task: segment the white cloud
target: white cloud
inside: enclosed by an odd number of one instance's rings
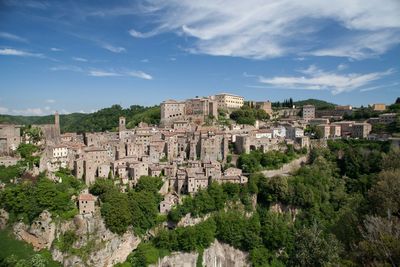
[[[383,72],[376,72],[364,74],[353,73],[345,74],[339,74],[332,72],[327,72],[320,69],[313,65],[304,70],[298,70],[307,76],[279,76],[271,78],[259,77],[259,82],[277,88],[294,89],[317,90],[328,90],[332,92],[333,95],[358,89],[395,72],[391,69]]]
[[[87,62],[88,60],[84,58],[80,57],[73,57],[71,58],[75,61],[82,62]]]
[[[16,115],[27,115],[25,116],[31,115],[38,116],[45,115],[45,112],[40,108],[28,108],[24,109],[21,109],[17,110],[17,109],[12,110],[12,113]]]
[[[309,52],[304,53],[307,54],[317,56],[323,56],[346,57],[359,60],[372,57],[376,57],[383,54],[391,48],[400,43],[400,30],[395,31],[393,30],[388,30],[380,32],[370,32],[358,34],[357,33],[350,37],[337,41],[335,45]]]
[[[42,58],[44,57],[43,54],[33,53],[28,52],[11,48],[2,48],[4,49],[0,49],[0,55],[11,56],[31,57],[37,57]]]
[[[373,86],[360,89],[360,92],[364,92],[371,91],[378,89],[390,87],[394,86],[398,86],[400,84],[399,82],[395,82],[393,83],[380,85],[378,86]]]
[[[29,41],[26,39],[21,37],[10,33],[4,32],[0,32],[0,38],[6,39],[8,40],[20,42],[26,43]]]
[[[348,68],[348,65],[344,64],[339,64],[337,67],[338,70],[340,71],[344,70]]]
[[[79,72],[83,72],[83,69],[81,67],[70,65],[58,65],[60,66],[55,66],[50,68],[50,70],[55,71],[68,71]]]
[[[259,77],[256,75],[246,73],[248,72],[243,72],[243,76],[247,78]]]
[[[119,53],[126,52],[126,49],[123,47],[119,47],[113,46],[109,44],[103,44],[102,47],[107,50],[114,53]]]
[[[58,52],[63,51],[63,49],[54,47],[50,48],[50,50],[54,52]]]
[[[165,32],[174,32],[180,35],[191,37],[187,48],[188,52],[222,56],[234,56],[257,59],[275,57],[291,54],[295,55],[336,56],[350,57],[356,59],[362,59],[379,55],[384,53],[394,46],[400,43],[400,2],[396,0],[341,0],[333,1],[309,0],[305,1],[291,0],[276,1],[272,0],[205,0],[201,1],[183,0],[148,0],[144,8],[152,23],[156,22],[156,27],[148,32],[140,32],[135,29],[130,29],[129,34],[136,38],[146,38]],[[343,33],[336,37],[321,37],[320,32],[331,26],[333,22],[343,29]]]
[[[142,71],[133,70],[127,71],[129,70],[110,70],[112,71],[106,70],[90,70],[88,73],[89,76],[100,77],[110,77],[123,76],[127,76],[134,77],[147,80],[152,80],[153,78],[151,75]]]
[[[149,59],[144,59],[140,60],[142,63],[148,63],[149,61]]]
[[[9,109],[5,107],[0,107],[0,114],[4,114],[7,113]]]
[[[142,71],[131,71],[127,73],[130,77],[131,76],[147,80],[151,80],[154,78],[151,75],[146,73]]]
[[[133,29],[132,29],[128,31],[129,35],[133,36],[131,37],[141,38],[145,38],[151,36],[148,34],[144,34]]]
[[[51,104],[55,103],[57,101],[53,99],[46,99],[45,102]]]
[[[107,71],[97,70],[91,70],[88,75],[90,76],[99,77],[105,77],[122,76],[119,73]]]

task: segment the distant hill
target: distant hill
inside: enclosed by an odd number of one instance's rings
[[[324,110],[334,109],[336,105],[336,104],[331,103],[326,101],[315,99],[309,99],[305,100],[297,101],[293,102],[296,107],[301,107],[305,105],[313,105],[317,108],[315,109]]]
[[[157,124],[160,120],[160,106],[146,107],[135,105],[128,108],[124,109],[119,105],[114,105],[110,107],[102,109],[93,113],[75,113],[63,115],[60,115],[60,124],[62,132],[88,132],[113,131],[117,129],[120,116],[126,116],[127,128],[132,128],[142,121],[151,124]],[[0,123],[7,123],[28,125],[35,124],[43,124],[54,123],[54,115],[40,116],[24,116],[0,115]]]

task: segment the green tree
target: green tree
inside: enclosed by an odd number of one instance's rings
[[[324,266],[335,265],[339,263],[340,258],[339,256],[342,250],[341,244],[337,240],[334,236],[330,234],[326,235],[319,229],[317,225],[314,225],[310,228],[303,228],[297,232],[295,238],[293,255],[292,260],[292,264],[299,266]]]
[[[116,191],[111,191],[104,196],[104,202],[101,207],[101,213],[104,218],[105,223],[108,229],[115,233],[119,234],[123,234],[127,229],[127,227],[131,224],[132,220],[132,215],[129,206],[128,198],[126,194]]]

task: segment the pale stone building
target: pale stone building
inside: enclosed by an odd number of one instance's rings
[[[386,105],[382,103],[377,103],[372,105],[372,109],[375,111],[385,111],[386,109]]]
[[[8,155],[12,153],[16,150],[21,142],[21,127],[23,127],[19,125],[7,124],[0,124],[0,155]]]
[[[218,108],[221,109],[227,110],[232,109],[237,109],[241,108],[244,104],[244,97],[236,95],[226,93],[223,93],[215,95],[215,98],[218,104]]]
[[[163,102],[162,102],[160,106],[161,108],[161,122],[160,120],[161,125],[166,125],[166,126],[170,125],[173,121],[179,120],[183,120],[185,117],[185,108],[186,106],[184,102],[179,102],[175,100],[167,100]]]
[[[273,111],[272,110],[272,103],[269,101],[259,101],[261,102],[256,102],[256,108],[264,110],[267,114],[272,115]]]
[[[82,215],[86,215],[88,214],[93,215],[95,211],[95,205],[96,197],[91,194],[87,193],[83,193],[79,195],[78,200],[79,213]]]
[[[351,134],[353,138],[367,138],[372,129],[372,128],[371,124],[367,123],[354,123],[352,126]]]
[[[306,121],[308,121],[315,118],[315,106],[313,105],[304,105],[302,109],[302,118]]]

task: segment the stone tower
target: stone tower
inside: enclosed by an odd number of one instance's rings
[[[60,128],[60,122],[59,113],[56,111],[54,115],[55,117],[54,121],[54,125],[56,133],[57,136],[59,137],[61,133]]]
[[[121,116],[120,118],[119,116],[119,131],[123,131],[126,130],[126,121],[125,117]]]
[[[55,126],[58,127],[60,126],[59,121],[59,114],[56,110],[55,115]]]

